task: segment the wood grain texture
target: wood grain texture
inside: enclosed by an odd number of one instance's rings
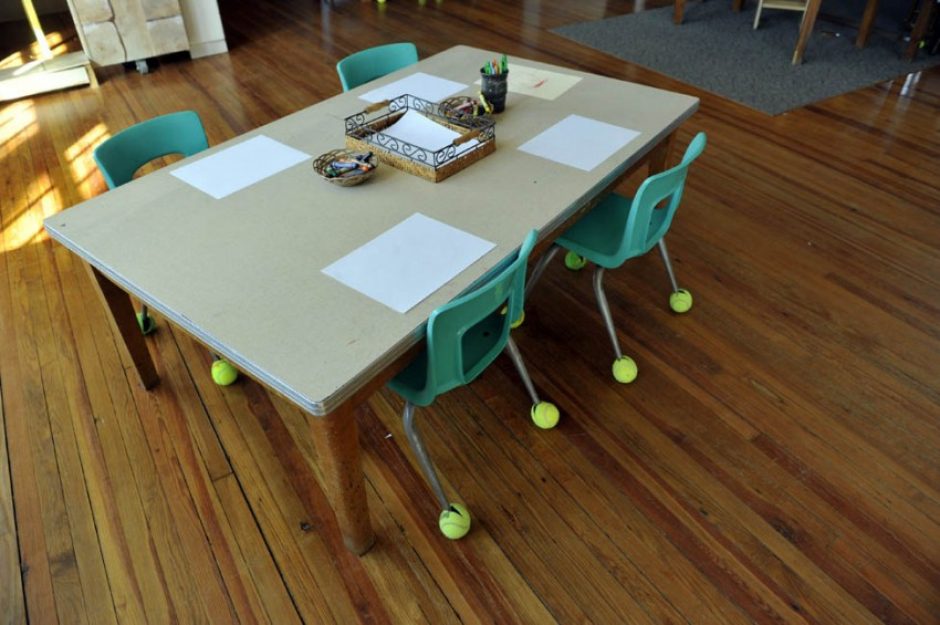
[[[940,69],[870,87],[772,118],[557,37],[549,31],[558,25],[628,12],[629,1],[478,2],[263,2],[220,5],[232,53],[193,61],[169,59],[148,76],[106,68],[100,89],[57,93],[0,106],[0,623],[25,623],[646,623],[939,624],[940,615],[940,388]],[[526,396],[509,361],[501,358],[471,386],[444,396],[417,415],[447,492],[470,507],[474,528],[462,542],[447,541],[436,532],[436,504],[403,437],[400,399],[379,390],[356,415],[375,547],[361,559],[347,552],[332,514],[307,416],[248,379],[225,389],[212,384],[207,351],[162,320],[145,344],[162,382],[149,393],[140,387],[81,262],[41,232],[42,218],[106,189],[90,155],[95,143],[137,121],[187,107],[199,111],[213,145],[340,92],[334,62],[360,47],[412,39],[423,57],[461,42],[695,95],[702,108],[674,137],[673,163],[697,131],[708,132],[709,146],[692,168],[668,243],[679,282],[695,294],[695,308],[680,317],[668,311],[669,282],[655,252],[607,274],[605,284],[622,345],[639,363],[639,380],[625,387],[610,379],[610,347],[593,299],[589,272],[571,273],[556,259],[527,303],[526,323],[514,333],[538,389],[562,409],[562,424],[548,433],[531,426]],[[638,170],[619,190],[630,194],[646,173]]]

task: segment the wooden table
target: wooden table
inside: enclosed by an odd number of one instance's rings
[[[318,460],[347,547],[363,554],[373,542],[359,457],[355,409],[402,367],[420,341],[428,314],[463,291],[516,249],[529,229],[538,228],[543,248],[571,220],[631,171],[647,162],[654,171],[664,168],[673,133],[698,108],[697,98],[519,59],[510,61],[583,76],[576,86],[554,101],[509,93],[506,111],[497,118],[497,151],[438,185],[385,166],[365,185],[340,189],[315,176],[309,160],[217,201],[170,175],[173,164],[45,220],[50,235],[85,260],[144,387],[151,388],[158,378],[143,337],[137,330],[129,292],[237,367],[309,413]],[[495,243],[495,249],[406,314],[399,314],[321,274],[321,269],[418,211]],[[459,45],[373,83],[306,108],[187,160],[183,164],[261,133],[314,156],[343,145],[343,118],[365,108],[359,94],[417,71],[469,83],[479,76],[478,67],[495,53]],[[517,147],[572,112],[640,131],[642,135],[589,173],[520,152]]]

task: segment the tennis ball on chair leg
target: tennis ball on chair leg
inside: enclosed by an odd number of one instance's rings
[[[564,262],[566,267],[571,270],[576,271],[584,268],[587,264],[587,259],[571,251],[568,251],[565,256]]]
[[[543,401],[532,406],[530,413],[533,421],[540,429],[550,429],[555,427],[559,421],[560,415],[558,408],[550,402]]]
[[[227,361],[222,358],[213,362],[211,368],[211,375],[214,382],[220,386],[228,386],[235,382],[238,376],[238,370]]]
[[[156,324],[155,320],[151,315],[141,312],[137,312],[137,322],[142,334],[147,335],[153,332],[156,328]]]
[[[612,367],[613,375],[618,382],[625,384],[633,382],[636,378],[638,374],[637,366],[634,360],[626,355],[614,361]]]
[[[685,289],[679,289],[671,294],[669,300],[670,308],[675,312],[681,314],[690,310],[693,303],[693,299],[691,293]]]
[[[441,512],[439,519],[439,527],[443,535],[449,539],[456,540],[465,536],[469,531],[471,523],[471,519],[468,511],[462,504],[456,503],[450,503],[449,508]]]

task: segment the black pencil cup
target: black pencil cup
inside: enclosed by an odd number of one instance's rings
[[[481,90],[482,94],[486,100],[493,108],[493,113],[499,113],[504,110],[508,88],[508,71],[497,74],[487,74],[481,70]]]

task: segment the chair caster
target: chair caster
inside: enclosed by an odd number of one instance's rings
[[[565,256],[564,262],[566,267],[570,270],[574,271],[578,271],[584,268],[588,263],[587,259],[571,251],[568,251]]]
[[[223,359],[218,359],[213,362],[211,368],[211,375],[214,382],[220,386],[226,386],[230,385],[236,381],[239,374],[237,369],[227,361]]]
[[[155,331],[156,327],[155,319],[148,313],[138,312],[136,316],[138,325],[143,335],[148,335]]]
[[[439,518],[439,528],[443,535],[449,539],[453,540],[457,540],[464,537],[469,531],[471,523],[471,518],[466,508],[461,504],[452,502],[447,510],[442,511]]]
[[[626,384],[633,382],[636,378],[638,374],[637,366],[634,360],[626,355],[614,361],[612,368],[613,376],[619,383]]]
[[[543,401],[532,406],[530,413],[532,419],[536,426],[542,429],[552,429],[559,423],[560,415],[558,408],[553,404],[547,401]]]
[[[676,313],[681,314],[689,311],[693,304],[693,299],[691,293],[687,290],[681,288],[671,294],[669,300],[669,304],[672,311]]]

